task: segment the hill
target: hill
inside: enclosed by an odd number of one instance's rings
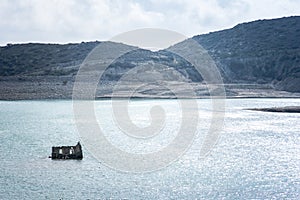
[[[277,89],[295,92],[300,92],[300,17],[288,17],[278,19],[254,21],[254,22],[240,24],[231,29],[193,37],[193,39],[197,40],[204,48],[208,50],[212,57],[216,60],[226,82],[235,83],[247,82],[248,83],[272,83]]]
[[[230,29],[224,30],[203,35],[199,35],[192,38],[204,47],[214,60],[222,75],[228,96],[249,97],[281,97],[300,96],[300,16],[268,20],[261,20],[240,24]],[[75,44],[38,44],[34,43],[24,44],[9,44],[4,47],[0,47],[0,99],[50,99],[71,98],[75,76],[81,64],[91,50],[101,43],[97,41]],[[98,97],[111,95],[112,89],[123,75],[138,66],[147,66],[148,73],[136,71],[129,83],[123,87],[122,92],[127,91],[137,83],[143,81],[148,84],[151,80],[168,82],[177,85],[179,89],[183,82],[189,81],[195,88],[199,97],[209,95],[205,89],[205,85],[202,78],[190,63],[178,56],[168,51],[168,49],[156,52],[142,49],[137,49],[124,55],[115,61],[106,71],[101,81],[105,83],[105,87],[96,91]],[[136,95],[140,97],[171,97],[170,92],[166,91],[159,86],[150,84],[147,88],[140,88]],[[163,72],[163,76],[159,75],[161,71],[157,68],[157,64],[168,66]],[[178,73],[186,79],[179,78]],[[182,92],[186,88],[181,88]],[[174,45],[175,50],[177,45]]]
[[[41,44],[37,43],[19,44],[9,44],[6,46],[0,48],[0,76],[13,76],[20,75],[25,76],[44,75],[67,75],[74,72],[70,67],[82,64],[81,63],[87,55],[99,42],[89,42],[85,43],[83,42],[79,44]]]

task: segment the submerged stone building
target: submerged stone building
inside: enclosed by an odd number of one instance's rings
[[[52,147],[52,153],[50,157],[53,159],[82,159],[83,157],[82,148],[80,142],[78,142],[76,146],[64,146]]]

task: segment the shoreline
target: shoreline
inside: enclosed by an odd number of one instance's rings
[[[212,97],[209,96],[205,97],[196,97],[198,98],[186,97],[178,98],[172,97],[174,98],[166,97],[98,97],[95,99],[78,99],[74,101],[97,101],[114,99],[117,100],[125,100],[129,99],[134,100],[188,100],[197,99],[195,100],[208,99],[225,99],[223,100],[230,99],[300,99],[300,97],[299,96],[293,97],[289,96],[285,97],[267,96],[262,97],[244,96],[240,96],[236,97],[232,96],[226,96],[226,98]],[[73,101],[73,99],[71,98],[33,98],[25,99],[27,98],[21,99],[12,99],[14,98],[4,99],[0,98],[0,101]],[[251,110],[258,111],[261,109],[270,109],[268,108],[250,108],[244,110]]]
[[[23,100],[72,100],[72,96],[74,92],[74,84],[75,79],[71,76],[55,77],[57,76],[47,76],[43,77],[29,77],[19,80],[21,77],[0,77],[0,100],[12,101]],[[95,100],[109,99],[113,98],[126,99],[130,98],[133,99],[213,99],[221,98],[217,96],[211,96],[207,88],[207,85],[203,83],[198,83],[194,82],[190,84],[195,92],[195,96],[189,96],[184,85],[180,82],[167,82],[159,84],[153,84],[146,87],[142,88],[140,83],[134,81],[126,83],[116,90],[114,90],[116,82],[111,81],[105,82],[100,86],[98,86],[95,96]],[[281,90],[276,90],[271,84],[254,84],[232,83],[223,85],[226,94],[223,96],[227,99],[263,98],[300,98],[300,93],[289,92]],[[174,96],[170,91],[162,86],[164,84],[169,84],[176,89],[176,93],[178,97]],[[218,90],[218,85],[211,85],[212,90]],[[86,88],[82,87],[81,91],[75,91],[76,92],[81,92]],[[134,89],[139,88],[139,91]]]
[[[282,107],[278,107],[262,108],[254,108],[245,109],[243,110],[257,111],[264,112],[268,112],[285,113],[300,113],[300,106],[286,106]]]

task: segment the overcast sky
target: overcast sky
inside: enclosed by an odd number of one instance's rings
[[[300,0],[139,0],[41,0],[0,0],[0,45],[2,46],[8,43],[40,42],[47,43],[61,43],[76,42],[98,40],[107,40],[114,36],[123,32],[141,28],[160,28],[167,29],[181,33],[189,37],[200,34],[232,27],[238,23],[251,21],[259,19],[267,19],[295,15],[300,15]]]

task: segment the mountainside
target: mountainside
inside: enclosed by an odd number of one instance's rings
[[[273,83],[279,89],[295,92],[300,92],[300,17],[290,17],[270,20],[261,20],[248,23],[240,24],[231,29],[193,37],[197,41],[206,49],[216,61],[223,74],[224,79],[228,82]]]
[[[100,42],[84,42],[77,44],[67,44],[63,45],[59,44],[41,44],[37,43],[19,44],[9,44],[4,47],[0,47],[0,76],[9,76],[24,75],[29,76],[44,75],[42,76],[51,75],[67,75],[77,71],[72,70],[72,66],[80,65],[84,59],[92,49],[96,47]]]
[[[288,96],[292,94],[280,91],[285,91],[295,93],[300,93],[300,17],[289,17],[271,20],[262,20],[240,24],[231,29],[196,36],[192,38],[204,47],[217,65],[223,78],[228,96],[248,96],[252,92],[251,96],[257,97],[262,96]],[[77,44],[36,44],[32,43],[26,44],[9,44],[4,47],[0,47],[0,99],[35,99],[58,98],[71,98],[75,76],[81,64],[91,50],[101,43],[97,41]],[[203,88],[202,78],[191,64],[182,58],[168,51],[169,49],[153,52],[142,49],[136,49],[117,59],[106,71],[101,81],[106,83],[104,89],[97,91],[97,96],[110,96],[112,88],[123,75],[138,66],[144,66],[145,70],[135,71],[132,78],[122,90],[124,92],[134,85],[143,81],[147,84],[154,80],[157,82],[162,81],[170,82],[181,87],[180,83],[188,81],[196,88],[198,96],[205,96],[209,95]],[[157,85],[151,85],[147,88],[140,89],[138,96],[146,95],[164,97],[169,97],[169,93]],[[158,64],[168,66],[162,70],[157,68]],[[171,48],[175,49],[180,45],[175,45]],[[184,91],[185,87],[180,89]]]

